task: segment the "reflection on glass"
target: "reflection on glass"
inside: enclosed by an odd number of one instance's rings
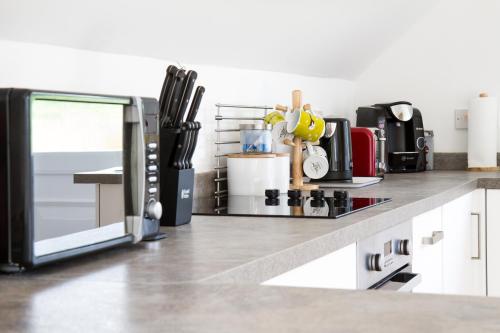
[[[36,100],[32,101],[31,122],[31,145],[33,162],[35,254],[37,256],[98,242],[124,235],[123,191],[121,181],[122,173],[123,105],[44,100]]]

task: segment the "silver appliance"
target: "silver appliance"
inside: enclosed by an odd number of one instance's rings
[[[416,273],[412,272],[412,256],[411,251],[412,233],[411,222],[406,222],[378,233],[357,243],[357,283],[358,289],[374,289],[410,292],[421,282],[421,275]]]
[[[11,273],[65,259],[121,245],[162,238],[159,228],[162,208],[159,199],[159,188],[157,180],[159,176],[158,103],[155,99],[129,96],[113,96],[8,88],[0,90],[0,272]],[[80,181],[83,175],[96,177],[109,168],[117,171],[103,175],[113,189],[113,195],[102,195],[101,181]],[[113,198],[113,204],[106,200]]]

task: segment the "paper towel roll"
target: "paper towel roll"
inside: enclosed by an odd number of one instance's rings
[[[496,98],[483,94],[479,97],[475,98],[470,101],[468,116],[468,168],[488,168],[497,166],[497,132],[498,134],[497,119],[498,104]]]

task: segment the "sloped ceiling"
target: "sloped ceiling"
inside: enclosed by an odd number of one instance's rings
[[[202,64],[293,73],[316,76],[352,79],[357,77],[380,53],[407,30],[423,15],[435,5],[436,0],[210,0],[87,0],[83,1],[53,0],[14,0],[0,2],[0,39],[51,44],[81,49],[166,59],[183,63]]]

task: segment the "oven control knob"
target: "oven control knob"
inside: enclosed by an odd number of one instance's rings
[[[410,247],[411,249],[411,245],[410,240],[406,239],[402,240],[401,240],[398,242],[397,251],[399,255],[409,255],[411,254]]]
[[[161,218],[162,214],[162,205],[161,203],[156,201],[157,200],[152,200],[150,201],[149,201],[146,208],[146,212],[148,216],[154,219],[158,220]]]
[[[373,254],[368,256],[368,269],[372,271],[382,271],[383,269],[383,256],[380,254]]]

